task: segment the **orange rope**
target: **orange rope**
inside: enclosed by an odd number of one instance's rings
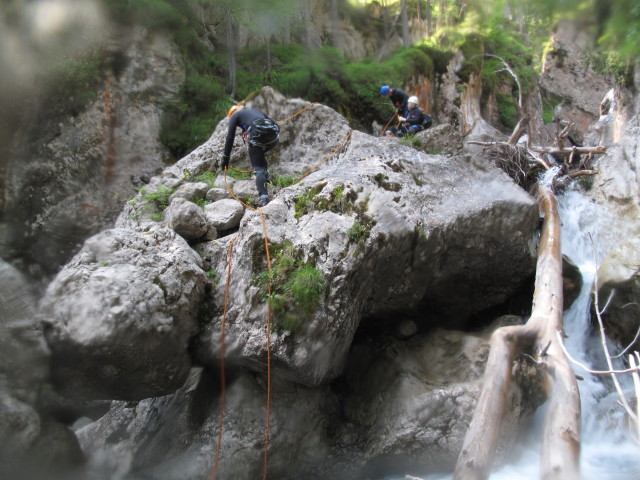
[[[227,183],[227,169],[223,169],[225,186],[230,196],[252,211],[258,210],[261,218],[269,278],[268,286],[267,317],[266,333],[267,337],[267,405],[265,436],[263,480],[267,480],[268,453],[270,428],[271,394],[271,342],[270,338],[271,328],[271,297],[272,291],[271,264],[265,218],[261,208],[255,208],[241,201],[233,192]],[[220,425],[215,460],[209,480],[215,480],[215,476],[221,448],[222,428],[225,386],[224,363],[224,329],[227,311],[228,292],[230,281],[232,247],[236,236],[229,245],[227,277],[227,284],[225,288],[224,309],[222,324],[221,343],[221,397]],[[295,183],[302,179],[344,147],[353,132],[351,129],[339,147],[328,155],[302,175]],[[279,123],[280,125],[310,108],[317,103],[312,103]],[[251,173],[254,171],[244,171],[233,168],[234,170],[243,173]]]
[[[385,127],[383,128],[382,133],[386,132],[387,128],[391,123],[396,116],[398,116],[398,112],[396,112],[391,118]]]
[[[268,453],[270,420],[271,398],[271,344],[270,340],[271,320],[271,295],[272,291],[271,272],[271,265],[265,219],[262,210],[258,209],[260,213],[263,230],[263,235],[267,260],[268,274],[269,279],[268,283],[267,320],[266,330],[267,342],[267,405],[265,437],[264,458],[263,480],[266,480],[267,476],[267,467]]]
[[[294,184],[297,183],[308,175],[319,166],[325,162],[335,154],[342,149],[349,139],[352,134],[354,130],[350,130],[341,144],[335,150],[325,157],[320,161],[305,172],[299,179],[294,182]]]
[[[221,385],[220,404],[219,429],[216,452],[215,458],[209,480],[215,480],[216,472],[221,450],[221,443],[223,428],[223,420],[225,399],[226,387],[226,383],[224,366],[225,350],[225,327],[227,312],[230,278],[231,265],[233,245],[237,237],[234,237],[231,241],[229,246],[228,255],[227,280],[225,288],[223,315],[221,329],[220,367],[220,377]]]
[[[286,118],[278,123],[278,125],[282,125],[283,124],[289,120],[299,115],[308,109],[312,107],[317,104],[317,102],[313,102],[308,105],[297,112]]]

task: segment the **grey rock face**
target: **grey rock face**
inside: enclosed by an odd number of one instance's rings
[[[12,187],[6,217],[12,228],[8,230],[10,248],[21,252],[29,264],[36,265],[49,276],[53,276],[60,266],[77,252],[83,240],[105,228],[110,227],[125,201],[143,185],[139,177],[149,177],[162,170],[171,157],[158,138],[162,103],[178,91],[184,79],[184,68],[178,49],[168,36],[153,34],[142,28],[101,33],[100,42],[107,45],[108,54],[121,59],[122,72],[104,72],[109,76],[103,87],[97,91],[96,100],[77,116],[54,119],[48,124],[41,118],[31,137],[18,139],[22,143],[12,146],[15,150],[11,178],[5,179]]]
[[[35,299],[29,292],[28,285],[20,273],[0,259],[0,445],[0,478],[19,478],[26,473],[41,474],[43,470],[52,474],[54,469],[78,463],[82,456],[75,438],[67,428],[38,411],[39,393],[49,374],[49,354],[40,325],[36,318]]]
[[[600,115],[600,101],[610,88],[609,82],[601,75],[594,72],[585,58],[585,53],[590,51],[592,41],[587,33],[577,27],[570,22],[563,22],[556,30],[552,38],[552,47],[548,52],[544,60],[543,72],[540,81],[542,88],[561,97],[567,99],[556,113],[557,118],[577,123],[576,132],[585,132]],[[580,84],[580,88],[575,87]]]
[[[463,327],[471,315],[506,301],[534,271],[538,205],[502,172],[473,157],[433,155],[349,129],[345,120],[331,109],[285,98],[267,88],[251,101],[278,120],[300,113],[283,124],[281,143],[269,156],[270,171],[295,177],[300,181],[285,188],[271,186],[272,201],[260,211],[245,209],[235,200],[223,199],[205,207],[208,226],[214,225],[209,210],[222,217],[217,241],[190,240],[200,257],[179,237],[146,214],[144,201],[130,202],[119,217],[118,228],[93,238],[53,282],[44,305],[57,380],[62,388],[86,398],[144,399],[137,404],[116,402],[107,416],[77,431],[92,465],[115,475],[142,469],[152,478],[165,479],[187,473],[197,478],[210,470],[218,418],[219,391],[208,368],[218,368],[223,339],[220,325],[225,321],[224,360],[229,372],[220,471],[234,479],[261,474],[267,361],[270,357],[272,389],[270,475],[280,478],[365,475],[367,466],[406,460],[402,452],[411,451],[422,466],[451,461],[460,442],[466,417],[477,387],[474,382],[483,363],[484,340],[458,335],[452,345],[476,345],[478,350],[454,367],[459,375],[451,385],[437,379],[450,373],[432,372],[433,389],[420,381],[434,360],[429,347],[438,341],[421,333],[438,326]],[[297,328],[288,328],[282,311],[269,311],[259,279],[268,275],[265,240],[275,264],[285,249],[321,275],[324,287],[306,315],[293,303],[285,311],[297,320]],[[150,182],[150,189],[162,185],[178,192],[190,176],[215,169],[224,144],[226,118],[206,143]],[[375,359],[376,345],[364,343],[351,350],[357,330],[372,322],[403,339],[388,340],[380,363]],[[223,185],[219,175],[216,187],[247,197],[256,194],[253,180],[230,180]],[[380,398],[387,398],[389,406],[380,410],[379,398],[371,392],[383,363],[399,366],[380,383]],[[191,337],[195,362],[205,366],[183,384],[191,363],[185,346]],[[247,166],[246,150],[237,145],[230,163],[240,168]],[[203,268],[219,274],[206,294]],[[196,336],[195,314],[200,303],[208,307],[200,312],[201,332]],[[423,355],[431,359],[412,370],[411,359]],[[362,387],[352,391],[343,384],[347,377]],[[291,455],[299,461],[293,473]],[[360,354],[372,360],[362,364]],[[372,414],[365,419],[359,410]]]
[[[271,340],[279,376],[309,385],[317,385],[341,373],[351,341],[362,317],[391,315],[395,311],[412,312],[422,325],[441,324],[462,326],[469,315],[504,301],[534,269],[533,236],[537,228],[538,212],[536,203],[500,171],[460,159],[426,155],[411,148],[385,142],[355,131],[346,151],[305,178],[297,185],[281,190],[264,210],[267,235],[273,247],[290,242],[305,260],[312,260],[329,283],[315,315],[305,321],[301,334],[272,334]],[[263,242],[263,227],[260,215],[249,213],[244,217],[234,245],[234,274],[229,291],[229,317],[234,320],[227,326],[227,354],[248,368],[264,368],[266,343],[263,331],[266,307],[254,282],[262,267],[254,262]],[[201,252],[218,272],[226,271],[228,239],[220,239],[217,243],[204,246]],[[335,191],[342,191],[343,203],[330,207],[317,207],[296,219],[294,204],[304,195],[313,195],[317,206],[329,201]],[[358,240],[350,240],[350,230],[357,225],[368,225],[369,232]],[[202,338],[204,353],[217,351],[218,337]],[[224,284],[215,288],[216,305],[223,302]],[[221,320],[213,318],[214,326]]]
[[[41,310],[47,339],[53,353],[53,377],[58,388],[69,397],[83,399],[137,399],[165,394],[175,390],[184,382],[191,364],[187,349],[188,340],[196,331],[196,318],[206,279],[199,258],[180,237],[167,228],[156,228],[144,232],[119,229],[107,230],[87,240],[81,251],[59,274],[48,288]]]

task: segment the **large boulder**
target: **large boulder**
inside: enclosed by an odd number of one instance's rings
[[[598,280],[599,308],[604,311],[602,318],[606,325],[607,334],[625,347],[636,340],[634,349],[640,349],[640,342],[636,336],[640,327],[640,305],[638,301],[640,294],[640,240],[636,237],[619,244],[617,248],[604,258],[598,270]]]
[[[470,316],[507,300],[533,272],[535,265],[535,237],[539,218],[536,202],[499,170],[467,159],[430,156],[413,149],[354,131],[346,151],[292,186],[281,190],[259,216],[255,211],[245,215],[234,243],[233,270],[228,295],[228,316],[233,320],[227,327],[227,355],[250,368],[265,368],[267,305],[255,281],[266,268],[263,236],[265,232],[273,249],[290,243],[304,261],[315,265],[328,284],[314,313],[304,320],[299,332],[271,332],[272,353],[280,376],[312,386],[340,375],[352,338],[363,317],[385,317],[392,323],[394,312],[401,311],[418,319],[422,329],[441,324],[462,328]],[[215,271],[226,272],[229,237],[199,247],[199,251]],[[202,337],[203,357],[214,357],[219,347],[218,333]],[[223,306],[226,284],[222,281],[214,290],[214,304]],[[222,317],[214,316],[211,323],[218,325]]]
[[[170,393],[182,385],[192,364],[187,350],[189,340],[197,331],[197,317],[206,279],[201,260],[183,239],[167,228],[156,227],[147,231],[115,229],[105,231],[87,240],[82,249],[63,269],[51,283],[42,302],[41,313],[45,327],[46,337],[53,354],[53,378],[58,389],[67,396],[80,399],[138,399]]]

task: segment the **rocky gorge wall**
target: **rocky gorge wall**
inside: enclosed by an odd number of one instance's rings
[[[97,475],[103,478],[208,478],[219,431],[223,427],[219,473],[224,478],[254,478],[262,473],[268,371],[271,379],[269,474],[274,478],[362,478],[420,468],[447,469],[455,462],[471,412],[487,352],[488,333],[498,324],[523,322],[523,315],[500,315],[506,302],[530,303],[538,221],[536,203],[478,150],[468,150],[462,138],[499,134],[480,118],[467,132],[445,121],[420,134],[418,149],[351,130],[348,121],[326,106],[315,105],[282,127],[281,143],[270,157],[272,174],[296,177],[330,156],[308,176],[288,188],[271,187],[274,200],[259,212],[233,199],[229,191],[250,206],[255,193],[254,181],[217,176],[212,186],[199,176],[216,170],[227,122],[223,119],[207,142],[172,167],[162,168],[162,155],[151,135],[157,112],[132,113],[116,137],[131,147],[147,144],[139,164],[131,160],[132,175],[143,165],[147,195],[170,189],[170,207],[159,214],[142,193],[121,208],[115,222],[97,223],[77,238],[93,233],[50,284],[43,300],[17,269],[2,261],[2,390],[0,438],[11,439],[11,449],[3,449],[3,470],[18,479],[26,462],[41,468],[76,466],[67,475]],[[619,339],[632,340],[638,321],[631,307],[637,297],[638,159],[637,97],[629,91],[615,90],[613,108],[604,113],[584,135],[588,142],[604,142],[609,152],[597,161],[598,173],[589,194],[617,220],[602,240],[613,252],[601,266],[602,292],[618,291],[608,315]],[[317,304],[298,329],[288,329],[277,316],[266,340],[267,305],[256,277],[265,271],[264,226],[272,249],[291,245],[298,261],[319,270],[326,282]],[[58,160],[76,158],[69,151],[70,138],[96,127],[102,140],[94,145],[103,164],[95,178],[104,178],[110,126],[93,120],[105,113],[106,95],[85,118],[90,127],[64,127],[51,145],[62,148]],[[252,103],[277,119],[284,119],[310,105],[266,89]],[[515,439],[519,422],[526,423],[540,399],[523,398],[514,390],[504,443]],[[173,55],[140,53],[159,62],[152,70],[167,71],[167,86],[178,84],[181,73]],[[223,318],[226,382],[224,424],[219,424],[222,329]],[[141,95],[157,81],[132,69],[128,90]],[[52,220],[78,205],[69,200],[42,214]],[[231,165],[249,168],[237,138]],[[481,112],[470,94],[458,113]],[[142,42],[170,52],[162,39],[148,40]],[[129,135],[140,122],[143,141]],[[225,314],[226,271],[231,273]],[[108,97],[118,98],[121,83]],[[16,288],[30,296],[14,296]]]

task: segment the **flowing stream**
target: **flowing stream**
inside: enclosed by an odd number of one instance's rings
[[[593,298],[591,292],[596,276],[596,267],[608,252],[597,243],[601,232],[614,227],[606,214],[594,203],[577,191],[570,191],[558,197],[559,214],[562,222],[561,241],[562,253],[578,267],[583,278],[583,285],[578,297],[564,316],[565,331],[568,336],[565,345],[573,358],[594,370],[607,370],[598,328],[591,325],[590,310]],[[582,412],[582,431],[581,472],[582,480],[640,480],[640,446],[631,438],[624,414],[609,376],[591,374],[574,364],[574,371],[584,379],[579,382]],[[531,480],[539,478],[540,444],[544,406],[536,413],[531,430],[521,444],[515,448],[513,463],[503,466],[491,475],[490,480]],[[629,394],[631,386],[630,375],[618,375],[618,379],[627,393],[627,399],[632,400],[633,396]],[[434,475],[427,473],[421,475],[417,473],[412,474],[424,480],[450,480],[451,476]],[[610,345],[609,350],[612,355],[617,354],[620,348]],[[599,299],[598,303],[601,310],[607,299]],[[400,480],[406,477],[392,477],[387,480]],[[620,360],[615,367],[622,368]]]

